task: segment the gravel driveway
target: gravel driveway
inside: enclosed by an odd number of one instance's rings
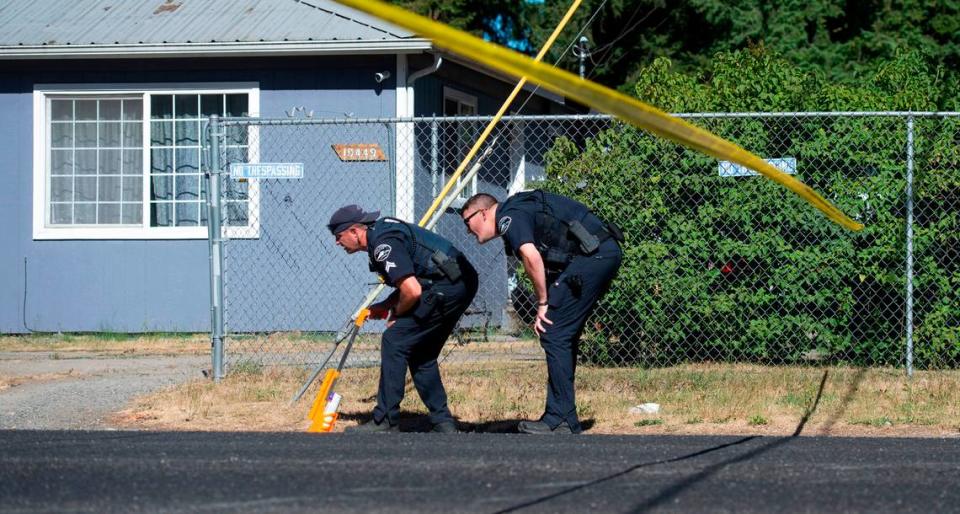
[[[75,353],[0,352],[0,429],[111,429],[107,421],[110,414],[122,409],[135,396],[193,378],[201,376],[201,369],[210,367],[209,356],[142,356],[133,357]],[[3,383],[13,384],[4,388]]]

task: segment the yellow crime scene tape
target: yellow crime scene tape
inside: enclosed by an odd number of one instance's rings
[[[339,3],[388,21],[431,39],[435,45],[448,51],[471,59],[486,66],[517,77],[524,77],[555,93],[572,98],[586,105],[615,116],[657,136],[663,137],[721,160],[735,162],[753,170],[787,188],[824,213],[829,219],[850,230],[859,231],[864,225],[853,220],[803,182],[782,172],[756,155],[733,143],[640,101],[560,69],[536,61],[519,53],[482,40],[466,33],[378,0],[335,0]]]

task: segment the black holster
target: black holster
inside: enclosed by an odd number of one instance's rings
[[[572,259],[571,253],[555,248],[551,247],[544,250],[542,254],[545,267],[550,270],[562,270],[569,264]]]
[[[414,318],[421,319],[426,318],[439,307],[443,303],[444,293],[427,290],[422,293],[418,304],[411,313]]]
[[[601,242],[599,237],[590,232],[578,221],[575,220],[568,223],[569,233],[578,241],[581,252],[585,255],[590,255],[598,250]]]
[[[459,280],[461,276],[460,266],[455,259],[451,259],[448,255],[438,250],[433,253],[431,259],[444,276],[451,282],[455,282]]]
[[[572,295],[577,298],[581,296],[583,285],[583,278],[579,275],[569,275],[564,278],[564,281],[567,285]]]

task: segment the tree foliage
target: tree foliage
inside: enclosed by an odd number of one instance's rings
[[[591,53],[587,63],[589,77],[612,87],[629,86],[656,57],[667,57],[682,72],[707,70],[716,54],[763,46],[805,73],[817,73],[832,83],[857,85],[860,81],[874,79],[877,71],[905,51],[916,52],[939,69],[931,75],[938,93],[933,100],[939,109],[957,109],[956,91],[960,83],[960,0],[674,0],[585,0],[545,61],[576,71],[578,59],[567,50],[581,32],[589,38]],[[503,44],[525,48],[532,54],[543,44],[571,3],[567,1],[550,0],[534,3],[524,0],[392,0],[397,4]]]

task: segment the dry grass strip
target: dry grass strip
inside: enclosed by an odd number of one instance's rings
[[[67,354],[72,353],[91,353],[101,355],[128,356],[157,355],[205,355],[210,353],[210,340],[208,334],[122,334],[107,333],[103,334],[39,334],[8,336],[0,336],[0,352],[50,352]]]
[[[907,436],[960,436],[960,371],[916,372],[911,380],[901,370],[836,367],[773,367],[737,364],[699,364],[652,369],[615,369],[580,367],[577,372],[579,415],[590,433],[643,434],[713,434]],[[235,372],[218,384],[200,379],[136,399],[130,408],[118,414],[114,420],[119,426],[168,430],[218,430],[303,431],[310,424],[304,417],[316,393],[314,388],[295,406],[287,403],[307,375],[301,370],[247,366],[243,372]],[[546,376],[543,363],[468,363],[441,364],[451,409],[466,430],[510,431],[517,420],[537,418],[543,410]],[[346,369],[336,389],[344,396],[337,431],[366,419],[374,406],[378,369]],[[406,415],[401,427],[408,430],[425,429],[424,408],[411,385],[401,407]],[[659,414],[628,414],[631,406],[647,402],[660,403]]]
[[[47,382],[69,378],[75,378],[81,376],[72,369],[65,372],[43,373],[30,375],[6,376],[0,376],[0,391],[25,384],[30,383],[36,383]]]

